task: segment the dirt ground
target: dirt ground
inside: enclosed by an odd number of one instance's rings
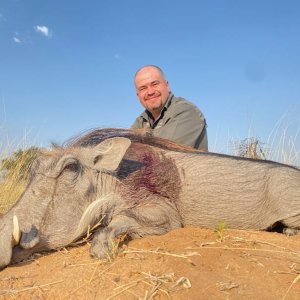
[[[273,299],[300,299],[300,254],[300,236],[289,237],[278,233],[231,230],[220,231],[218,236],[213,230],[194,228],[185,228],[176,230],[162,236],[154,236],[132,241],[123,246],[121,251],[116,258],[110,261],[102,261],[89,258],[89,244],[61,250],[57,252],[39,254],[24,262],[6,268],[0,272],[0,299]]]

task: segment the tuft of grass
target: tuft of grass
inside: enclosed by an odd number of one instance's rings
[[[269,137],[267,142],[270,146],[270,149],[274,149],[270,152],[270,159],[294,166],[300,168],[300,149],[298,149],[299,145],[299,129],[294,136],[289,135],[288,130],[288,128],[283,128],[281,131],[280,135],[276,132],[277,136],[273,138]],[[277,138],[277,144],[278,145],[274,146],[276,138]]]
[[[229,138],[227,149],[225,153],[248,158],[269,160],[294,166],[300,168],[300,145],[299,141],[300,131],[300,124],[299,120],[293,121],[288,114],[284,114],[276,123],[267,137],[263,137],[256,133],[250,127],[247,137],[243,139],[237,138]]]
[[[235,150],[237,156],[245,157],[255,159],[267,159],[268,155],[268,150],[266,146],[259,139],[255,137],[251,137],[240,141],[236,141],[234,146]]]
[[[268,160],[276,161],[282,163],[294,166],[300,168],[300,150],[297,149],[296,142],[296,137],[295,139],[291,137],[287,138],[284,131],[281,136],[277,146],[275,147],[269,140],[265,143],[264,143],[256,137],[252,137],[241,140],[233,141],[233,155],[243,157],[255,159]]]
[[[113,239],[111,239],[109,240],[110,246],[110,251],[106,253],[106,260],[109,262],[113,262],[117,257],[120,251],[120,247],[124,242],[127,238],[127,234],[123,234]]]
[[[221,222],[216,226],[214,231],[216,234],[218,238],[218,240],[222,241],[224,233],[226,227],[226,223],[227,222],[223,221]]]

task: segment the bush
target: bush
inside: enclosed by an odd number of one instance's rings
[[[2,160],[0,166],[0,173],[1,177],[0,184],[0,213],[6,212],[19,198],[25,190],[27,184],[29,173],[30,168],[32,163],[39,153],[41,151],[35,147],[31,147],[25,150],[20,150],[14,151],[12,155],[8,158]]]
[[[255,159],[261,159],[266,160],[268,156],[268,151],[264,144],[262,144],[257,138],[251,137],[253,138],[247,138],[243,140],[237,142],[236,141],[234,146],[235,150],[235,155],[242,157],[250,158]]]
[[[14,152],[13,153],[11,157],[2,160],[1,163],[0,170],[5,172],[5,176],[8,178],[11,178],[19,180],[27,180],[28,178],[30,167],[32,163],[37,156],[40,150],[35,147],[31,147],[25,150],[20,149]]]

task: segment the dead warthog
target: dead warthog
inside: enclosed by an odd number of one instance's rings
[[[103,258],[111,251],[111,242],[116,237],[125,234],[131,238],[163,234],[173,229],[187,225],[214,228],[221,222],[225,222],[228,228],[267,230],[280,222],[285,228],[300,229],[300,169],[269,161],[260,161],[199,151],[164,140],[126,130],[97,130],[66,143],[63,147],[45,151],[37,158],[32,166],[30,179],[26,190],[12,209],[0,218],[0,266],[4,267],[11,262],[17,262],[35,252],[64,247],[83,237],[87,231],[101,220],[101,226],[95,231],[90,251],[93,256]]]

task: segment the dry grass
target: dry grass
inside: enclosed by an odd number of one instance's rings
[[[172,299],[171,294],[182,287],[188,289],[192,287],[191,283],[189,279],[185,277],[181,277],[177,279],[176,278],[174,273],[156,274],[142,272],[140,273],[141,277],[137,280],[135,280],[124,285],[116,287],[113,294],[106,299],[113,299],[119,296],[130,289],[135,287],[142,282],[145,286],[149,286],[150,290],[146,290],[144,296],[138,298],[141,299],[148,300],[153,299],[160,293],[166,295],[168,299]]]
[[[285,113],[274,126],[270,133],[266,138],[262,139],[259,134],[253,133],[252,129],[249,129],[247,138],[241,139],[234,138],[229,138],[229,154],[257,159],[265,159],[274,161],[298,167],[300,167],[300,146],[299,142],[300,130],[300,122],[297,123],[289,121],[288,117]]]
[[[65,280],[61,280],[59,281],[53,282],[41,285],[38,285],[21,289],[16,289],[2,290],[0,291],[0,295],[9,295],[13,297],[17,296],[19,294],[32,291],[35,290],[42,290],[42,289],[47,287],[48,288],[56,284],[62,283]]]
[[[7,178],[5,181],[0,184],[0,213],[5,213],[9,208],[13,206],[13,205],[22,194],[25,190],[26,186],[26,181],[24,180],[20,181],[15,179],[16,178]]]
[[[25,190],[27,183],[27,182],[26,178],[20,178],[20,176],[21,170],[25,170],[24,169],[25,158],[21,157],[20,158],[17,162],[15,167],[0,184],[0,212],[3,213],[7,211],[17,200],[22,194]]]
[[[29,175],[29,171],[32,163],[38,153],[38,148],[31,147],[24,150],[20,149],[16,151],[11,152],[10,156],[6,158],[1,160],[0,169],[0,213],[6,212],[17,200],[21,196],[25,189],[27,184],[27,180]],[[0,153],[0,156],[3,156],[3,153]]]
[[[129,248],[131,249],[126,250],[123,252],[124,254],[137,253],[151,253],[160,255],[164,255],[174,257],[186,259],[190,260],[189,259],[189,257],[194,256],[199,256],[201,255],[197,252],[191,252],[180,254],[171,253],[167,252],[163,252],[158,250],[146,250],[146,251],[142,249],[135,249]]]
[[[279,121],[275,125],[266,142],[270,150],[269,159],[291,165],[300,167],[300,160],[299,137],[300,133],[299,120],[298,124],[294,124],[288,120],[288,115],[283,115]]]

